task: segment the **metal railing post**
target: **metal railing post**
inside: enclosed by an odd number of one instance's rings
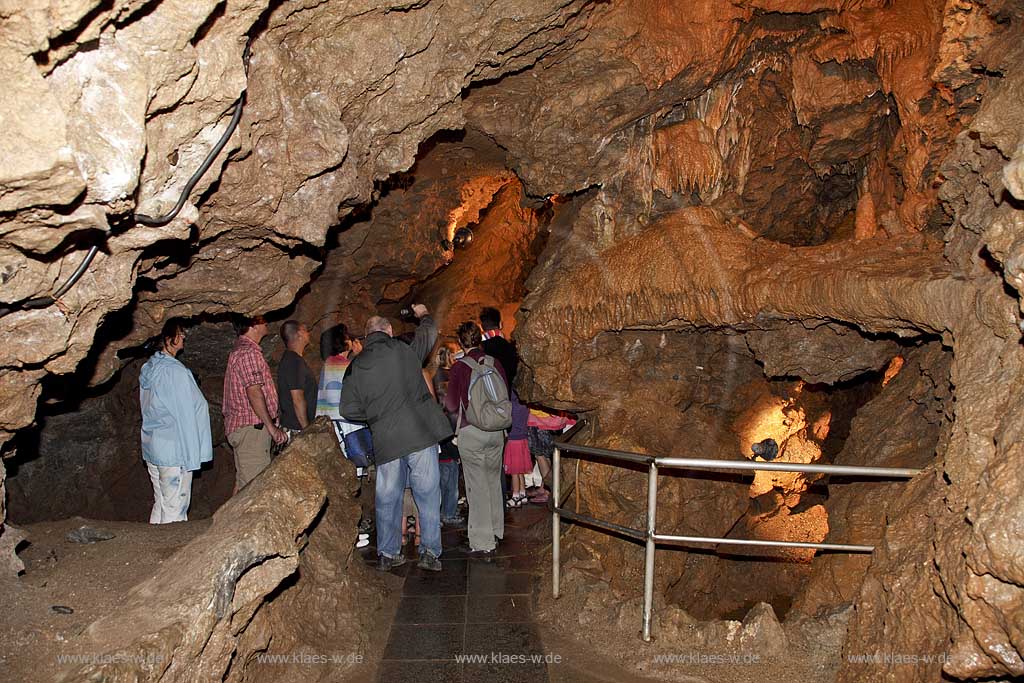
[[[552,491],[554,503],[552,516],[553,562],[552,574],[553,586],[553,597],[558,599],[559,595],[560,565],[560,517],[559,510],[561,503],[560,478],[560,470],[561,452],[559,448],[555,448],[553,455],[552,480]]]
[[[651,642],[651,631],[654,579],[655,563],[655,546],[657,503],[657,465],[652,462],[649,467],[647,513],[647,526],[645,556],[644,595],[642,622],[642,637],[645,642]]]

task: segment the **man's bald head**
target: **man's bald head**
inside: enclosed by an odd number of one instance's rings
[[[392,326],[388,319],[380,316],[372,316],[367,320],[366,327],[366,335],[368,336],[373,333],[378,332],[384,332],[389,336],[393,336]]]

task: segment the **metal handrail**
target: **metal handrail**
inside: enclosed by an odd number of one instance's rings
[[[739,460],[679,458],[665,457],[667,458],[655,458],[654,462],[662,467],[685,469],[759,471],[774,471],[808,473],[818,473],[838,475],[885,478],[912,478],[922,470],[911,468],[893,468],[820,464],[812,464]],[[566,450],[578,451],[575,447]]]
[[[878,478],[912,478],[923,470],[912,468],[893,468],[698,458],[659,457],[619,450],[571,444],[571,440],[587,423],[582,420],[555,441],[552,475],[553,510],[552,517],[553,547],[553,595],[559,597],[560,577],[560,525],[562,518],[645,542],[645,565],[642,637],[645,642],[651,639],[655,547],[656,543],[732,545],[785,547],[846,552],[872,552],[875,546],[828,543],[819,543],[658,534],[656,530],[658,467],[688,470],[773,471],[831,474],[835,475]],[[616,461],[648,465],[647,530],[636,529],[568,510],[561,505],[561,455],[563,451],[606,458]],[[579,491],[579,483],[574,481],[575,490]]]

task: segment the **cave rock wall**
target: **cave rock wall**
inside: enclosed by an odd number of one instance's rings
[[[1,439],[32,422],[41,376],[71,372],[89,353],[97,355],[92,380],[108,379],[120,364],[114,352],[150,338],[168,316],[228,311],[261,312],[287,306],[321,261],[314,251],[325,243],[329,228],[376,197],[374,182],[411,167],[421,143],[440,130],[463,126],[461,93],[469,84],[528,67],[543,55],[564,45],[584,25],[576,21],[586,3],[579,0],[501,3],[480,7],[474,2],[391,2],[370,7],[359,3],[161,2],[144,4],[121,0],[109,3],[67,3],[52,11],[38,5],[11,6],[0,33],[0,59],[13,81],[3,111],[6,130],[0,173],[0,269],[5,275],[0,302],[15,309],[0,319],[6,343],[0,359],[6,397],[0,415]],[[168,210],[217,138],[224,132],[242,90],[247,94],[241,120],[222,154],[192,192],[182,213],[165,227],[149,228],[121,220],[135,211],[156,215]],[[18,302],[49,293],[65,281],[93,242],[103,244],[86,276],[53,307],[19,311]],[[120,325],[104,330],[108,343],[94,349],[94,336],[101,323],[132,302]],[[248,42],[252,47],[247,65],[242,58]]]
[[[1002,3],[992,9],[1006,27],[963,53],[957,67],[949,57],[966,47],[962,23],[953,39],[940,45],[933,75],[955,87],[968,87],[959,75],[972,62],[991,65],[992,73],[971,87],[981,105],[964,114],[967,126],[941,164],[943,180],[929,208],[912,199],[896,211],[916,215],[941,209],[949,223],[941,242],[929,234],[830,241],[818,246],[793,247],[765,241],[724,208],[692,207],[662,214],[619,232],[585,209],[590,198],[578,197],[561,207],[567,217],[553,221],[553,231],[574,235],[604,235],[603,240],[563,241],[542,256],[517,333],[535,398],[570,406],[586,406],[574,384],[584,352],[601,334],[629,329],[701,329],[767,330],[789,322],[816,329],[822,322],[856,328],[862,333],[920,340],[937,337],[953,352],[946,378],[941,364],[927,363],[942,411],[951,420],[936,443],[936,458],[890,502],[888,522],[857,594],[844,652],[854,654],[885,652],[948,653],[950,659],[910,670],[897,664],[883,665],[877,674],[887,680],[933,680],[942,673],[957,678],[1024,675],[1023,642],[1015,625],[1024,591],[1016,533],[1024,508],[1016,490],[1022,465],[1018,445],[1022,415],[1019,273],[1023,212],[1018,195],[1021,154],[1018,102],[1024,65],[1017,40],[1023,14],[1018,4]],[[864,671],[844,664],[839,680],[858,680]]]

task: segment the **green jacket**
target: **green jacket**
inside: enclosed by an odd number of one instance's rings
[[[342,385],[340,413],[348,420],[367,423],[371,429],[376,464],[381,465],[438,443],[453,434],[448,418],[430,394],[422,372],[422,364],[432,349],[437,337],[437,326],[429,316],[423,316],[412,344],[408,345],[381,332],[373,333],[366,338],[362,352],[352,360]]]

